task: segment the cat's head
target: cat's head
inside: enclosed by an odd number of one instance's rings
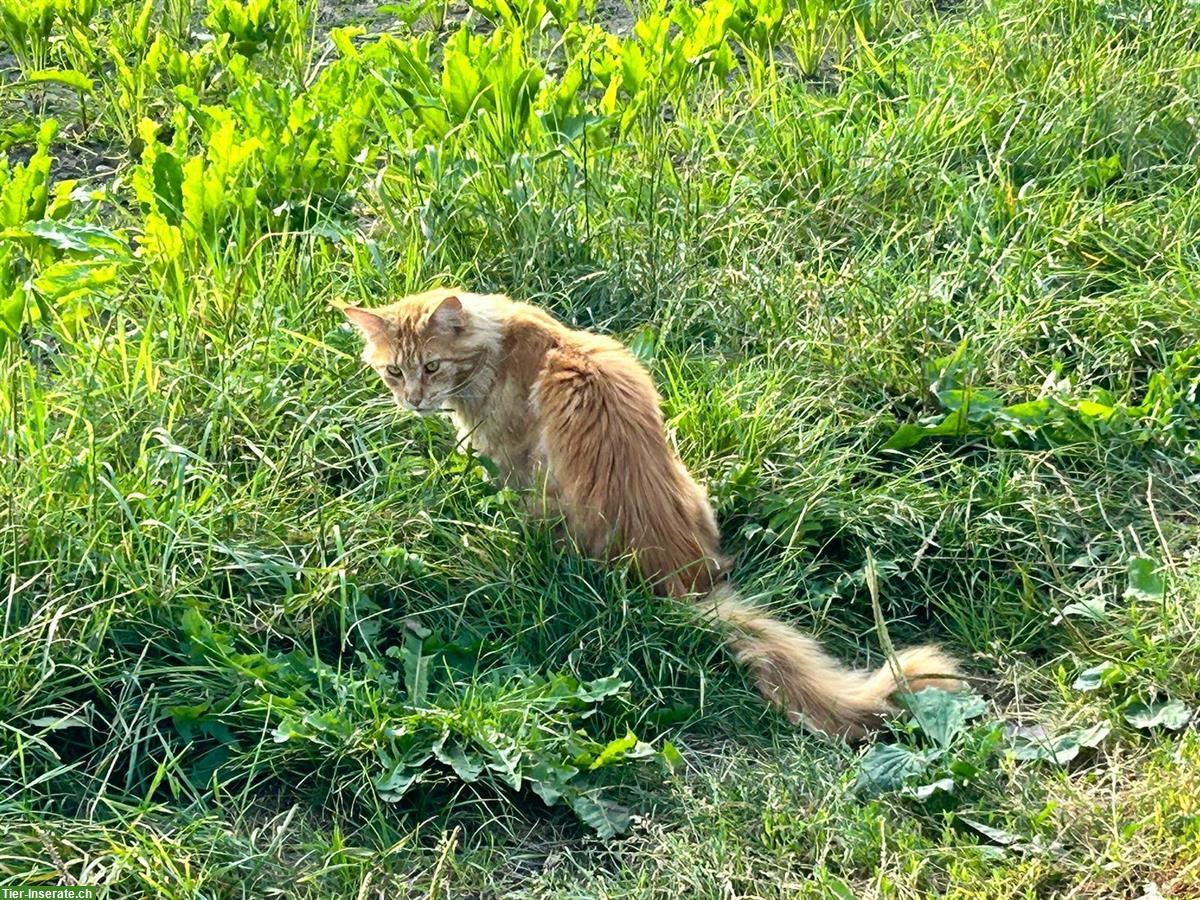
[[[345,315],[362,333],[366,341],[362,360],[376,371],[401,407],[423,413],[431,413],[445,408],[455,399],[477,399],[490,385],[500,338],[496,321],[484,304],[475,303],[472,296],[442,290],[409,297],[387,306],[369,310],[356,307],[344,308]]]

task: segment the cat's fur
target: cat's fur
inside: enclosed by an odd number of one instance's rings
[[[728,563],[720,553],[718,531],[704,490],[691,478],[667,440],[656,389],[644,368],[615,339],[567,328],[541,310],[503,297],[440,289],[417,295],[371,310],[349,307],[344,312],[366,337],[363,360],[376,370],[401,406],[420,412],[449,411],[463,440],[497,462],[509,483],[532,489],[563,517],[578,545],[599,560],[632,553],[642,571],[664,594],[692,600],[727,624],[735,657],[752,670],[761,693],[793,720],[822,731],[857,739],[893,709],[888,699],[905,681],[910,691],[931,685],[955,689],[956,663],[933,646],[914,647],[898,654],[898,672],[887,666],[871,674],[845,668],[822,651],[817,643],[740,598],[724,579]]]

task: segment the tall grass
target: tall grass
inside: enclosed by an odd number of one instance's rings
[[[644,8],[631,36],[612,36],[592,11],[565,3],[475,4],[461,26],[422,6],[384,34],[317,30],[318,4],[257,3],[111,5],[77,29],[95,49],[93,111],[85,126],[74,96],[20,87],[46,103],[3,108],[8,165],[0,169],[1,422],[0,880],[107,884],[112,896],[352,895],[721,896],[1131,895],[1148,883],[1184,895],[1197,881],[1196,732],[1143,723],[1141,704],[1198,702],[1200,454],[1196,58],[1200,11],[1187,2],[733,3]],[[673,441],[713,496],[741,586],[857,664],[880,664],[870,574],[893,641],[932,637],[966,658],[989,711],[961,740],[954,791],[862,793],[858,751],[798,733],[761,706],[708,627],[651,595],[622,565],[606,572],[552,541],[439,421],[406,417],[381,397],[333,303],[368,303],[444,281],[508,292],[629,342],[656,376]],[[1036,723],[1048,742],[1101,723],[1112,733],[1064,764],[1014,753]],[[114,176],[61,177],[79,141],[102,143],[123,160]],[[52,40],[39,67],[83,67],[88,57]],[[423,735],[410,765],[396,755],[402,733]],[[883,740],[918,741],[902,724]]]

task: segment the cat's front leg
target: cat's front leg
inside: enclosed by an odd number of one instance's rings
[[[542,521],[561,520],[563,516],[563,510],[558,499],[546,489],[545,484],[537,484],[525,496],[525,504],[526,514],[531,520]]]
[[[532,488],[524,493],[524,505],[527,518],[536,526],[549,526],[555,546],[561,550],[570,548],[572,544],[566,523],[565,512],[559,499],[545,478],[539,477]]]

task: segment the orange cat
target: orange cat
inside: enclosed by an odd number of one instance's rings
[[[827,732],[857,739],[893,709],[888,699],[903,682],[888,666],[872,673],[849,670],[824,653],[817,643],[739,598],[724,578],[728,564],[720,552],[718,531],[704,490],[689,475],[667,440],[656,390],[645,369],[616,340],[567,328],[539,309],[504,298],[443,289],[419,294],[373,310],[350,307],[344,312],[366,337],[364,361],[377,371],[400,405],[423,414],[449,410],[463,440],[497,462],[509,484],[536,489],[563,518],[579,546],[599,560],[632,553],[642,571],[663,594],[693,598],[729,626],[735,657],[752,670],[761,693],[794,721]],[[898,662],[911,691],[930,685],[956,689],[957,664],[934,647],[916,647],[900,652]]]

